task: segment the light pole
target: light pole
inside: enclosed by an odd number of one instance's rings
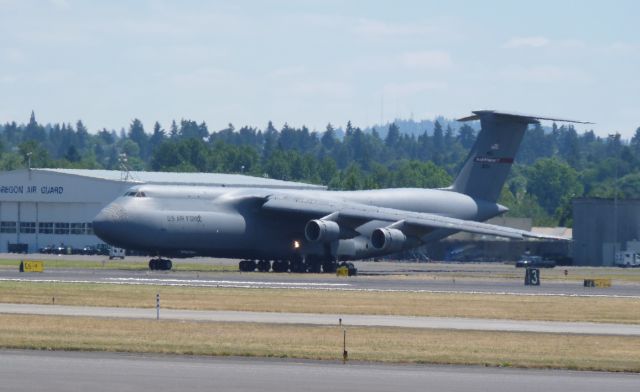
[[[614,159],[615,157],[615,179],[614,184],[613,227],[614,240],[613,251],[613,260],[612,264],[615,263],[616,254],[618,245],[618,182],[618,168],[619,152],[618,143],[620,136],[619,132],[614,134],[609,134],[608,137],[612,144],[615,150]]]
[[[27,165],[28,171],[27,169],[29,181],[31,181],[32,176],[31,165],[31,158],[33,153],[31,152],[27,152],[26,155],[27,161]]]

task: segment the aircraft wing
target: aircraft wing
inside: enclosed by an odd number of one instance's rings
[[[308,198],[280,194],[268,196],[262,208],[266,210],[313,217],[312,219],[327,219],[354,230],[358,227],[370,221],[379,221],[382,227],[390,227],[398,229],[410,236],[421,239],[436,229],[442,229],[503,237],[514,239],[532,238],[537,239],[568,240],[567,238],[539,234],[528,231],[484,223],[441,216],[436,214],[415,212],[374,206],[358,203],[351,203],[324,199]]]

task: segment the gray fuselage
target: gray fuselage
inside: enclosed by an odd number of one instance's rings
[[[142,251],[153,255],[175,257],[197,255],[246,259],[283,259],[299,256],[311,256],[334,259],[358,259],[396,253],[371,247],[370,236],[373,230],[394,223],[388,220],[371,220],[357,227],[350,233],[344,235],[332,244],[311,242],[305,236],[305,226],[310,220],[321,219],[327,212],[313,207],[319,201],[341,205],[348,203],[389,208],[406,211],[426,213],[467,220],[484,221],[507,210],[498,204],[473,199],[467,195],[444,189],[425,189],[405,188],[357,191],[334,191],[158,185],[141,185],[133,188],[103,209],[94,221],[94,229],[97,235],[113,246]],[[304,202],[308,200],[309,208],[302,213],[275,212],[261,208],[265,198],[275,195]],[[435,229],[418,242],[406,243],[401,251],[446,237],[455,231],[444,229]]]

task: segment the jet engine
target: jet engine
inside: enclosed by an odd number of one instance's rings
[[[390,251],[390,252],[397,251],[401,250],[403,246],[407,239],[405,234],[400,230],[392,228],[388,228],[379,228],[374,230],[371,235],[371,242],[374,247],[379,250]]]
[[[340,235],[340,228],[337,222],[326,220],[318,219],[316,220],[312,220],[307,223],[305,227],[305,238],[311,242],[330,242],[339,239]]]

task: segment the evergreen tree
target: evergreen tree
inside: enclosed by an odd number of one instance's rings
[[[106,129],[104,127],[103,130],[99,131],[98,134],[98,140],[103,144],[110,145],[114,143],[115,143],[115,138],[113,134]]]
[[[76,124],[75,141],[74,145],[80,150],[84,150],[89,144],[90,135],[87,128],[86,128],[81,120],[78,120]]]
[[[144,129],[142,122],[136,118],[131,122],[128,134],[128,138],[137,145],[137,153],[134,153],[132,148],[129,147],[130,152],[126,154],[130,157],[138,156],[144,160],[148,159],[148,153],[149,149],[148,146],[149,138]]]
[[[79,162],[81,159],[80,155],[77,150],[75,146],[71,145],[66,153],[64,158],[70,162]]]
[[[436,121],[434,126],[433,139],[433,150],[432,157],[433,155],[432,161],[439,165],[443,163],[445,143],[444,132],[441,125],[439,121]]]
[[[388,148],[395,149],[398,145],[400,141],[400,132],[398,127],[395,123],[391,123],[389,126],[386,138],[385,139],[385,144]]]
[[[32,140],[41,143],[45,142],[46,136],[44,128],[37,123],[36,120],[34,110],[31,113],[29,122],[24,130],[23,136],[23,140],[27,141]]]
[[[464,149],[470,149],[475,141],[476,137],[475,138],[475,133],[472,127],[465,123],[459,128],[457,138],[460,143]]]
[[[334,147],[336,143],[336,141],[335,130],[331,124],[332,123],[328,123],[326,129],[321,138],[321,144],[324,149],[328,151],[331,151]]]
[[[191,138],[201,140],[203,140],[209,137],[209,133],[207,128],[206,123],[197,124],[195,121],[182,119],[180,123],[180,127],[178,135],[181,138],[186,139]]]
[[[155,122],[153,129],[153,132],[149,139],[148,143],[149,149],[149,153],[152,154],[160,144],[162,144],[167,138],[166,134],[164,130],[159,123],[160,122]]]
[[[632,137],[630,141],[630,145],[636,154],[640,154],[640,127],[638,127],[635,131],[634,136]]]
[[[179,137],[179,132],[178,127],[175,120],[172,120],[172,123],[170,127],[170,132],[169,136],[171,139],[175,139]]]
[[[278,140],[278,132],[273,125],[273,124],[270,120],[264,133],[264,146],[262,158],[265,163],[270,158],[277,146]]]

